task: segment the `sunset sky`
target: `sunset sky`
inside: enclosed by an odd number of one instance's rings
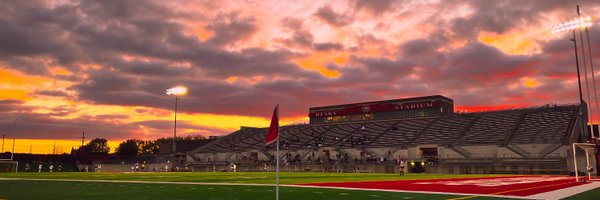
[[[18,152],[51,153],[55,141],[59,152],[67,152],[81,144],[81,133],[85,130],[87,138],[103,137],[110,140],[113,150],[120,141],[132,138],[153,139],[172,136],[174,97],[165,95],[166,89],[179,85],[187,86],[190,92],[179,100],[178,135],[225,135],[243,126],[267,126],[273,107],[280,103],[283,124],[308,122],[308,107],[441,94],[455,100],[456,110],[471,111],[536,106],[552,103],[565,104],[579,102],[573,47],[569,33],[551,34],[550,26],[576,18],[575,5],[580,4],[584,16],[600,17],[600,1],[441,1],[391,0],[305,1],[262,0],[202,1],[71,1],[67,0],[47,1],[23,1],[1,1],[0,12],[0,134],[6,134],[5,151],[9,150],[15,137]],[[596,22],[590,31],[594,59],[600,64],[600,27]]]

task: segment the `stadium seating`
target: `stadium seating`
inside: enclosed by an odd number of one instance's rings
[[[415,144],[433,144],[448,145],[452,142],[456,140],[460,134],[464,131],[474,118],[469,116],[459,115],[453,116],[440,118],[433,124],[423,131],[413,142]]]
[[[324,125],[312,125],[304,124],[285,126],[280,127],[280,138],[281,148],[294,150],[307,149],[315,149],[323,147],[342,148],[388,147],[395,148],[404,148],[417,145],[432,144],[444,146],[490,145],[515,144],[561,144],[566,142],[570,130],[572,130],[578,108],[577,104],[566,106],[557,106],[486,112],[459,114],[430,118],[417,118],[380,121],[366,121]],[[267,128],[260,128],[242,127],[241,129],[194,150],[195,153],[228,152],[240,152],[252,150],[265,150],[274,149],[274,145],[265,146],[265,140]]]
[[[570,123],[575,116],[575,110],[551,109],[545,109],[537,112],[534,112],[527,115],[521,125],[517,130],[514,137],[512,138],[511,143],[520,144],[533,144],[540,143],[544,144],[551,143],[563,143],[569,132]]]
[[[476,121],[470,129],[463,135],[461,139],[457,141],[457,145],[467,145],[498,144],[504,141],[505,139],[510,133],[512,131],[522,115],[525,115],[525,112],[517,111],[502,111],[498,112],[491,112],[481,115],[474,115],[474,117],[478,117]]]
[[[409,120],[391,121],[387,123],[391,130],[380,136],[374,141],[369,146],[376,147],[384,147],[391,146],[404,147],[408,146],[410,141],[415,139],[419,133],[436,119],[411,119]]]

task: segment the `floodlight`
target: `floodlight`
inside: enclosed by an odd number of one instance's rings
[[[552,33],[555,34],[566,31],[577,29],[583,29],[591,27],[593,25],[591,16],[586,16],[588,17],[580,17],[558,25],[552,26]]]
[[[166,90],[166,94],[169,95],[183,95],[187,93],[187,88],[182,86],[176,86],[178,87],[171,88]]]

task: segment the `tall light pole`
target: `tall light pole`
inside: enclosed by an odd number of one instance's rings
[[[176,152],[176,134],[177,114],[177,108],[178,96],[185,95],[187,92],[187,88],[182,86],[176,86],[178,87],[171,88],[166,90],[166,94],[169,95],[174,95],[175,97],[175,105],[174,124],[173,138],[172,147],[172,153],[175,154]]]
[[[587,120],[588,119],[584,120],[583,115],[584,110],[588,110],[588,118],[591,117],[587,104],[588,103],[584,103],[581,84],[580,71],[578,53],[577,41],[575,31],[576,33],[576,29],[586,29],[592,26],[592,18],[589,16],[585,17],[580,17],[558,25],[552,26],[552,33],[556,34],[567,31],[572,31],[573,35],[571,40],[574,44],[576,64],[577,73],[578,81],[578,86],[580,102],[580,109],[579,113],[581,121],[581,126],[582,132],[587,133]],[[579,7],[577,7],[578,13],[579,11]]]

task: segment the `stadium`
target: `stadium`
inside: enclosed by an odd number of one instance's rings
[[[572,144],[590,140],[587,132],[582,130],[580,114],[580,105],[559,105],[549,104],[537,107],[470,113],[454,113],[454,100],[447,97],[437,95],[431,96],[327,106],[313,107],[309,109],[310,123],[282,126],[280,135],[282,159],[284,163],[282,171],[360,172],[399,173],[399,160],[406,160],[406,173],[513,174],[574,174]],[[225,171],[232,162],[237,165],[239,171],[273,171],[275,149],[274,145],[264,146],[267,128],[241,127],[240,130],[189,151],[185,163],[193,167],[194,171]],[[585,172],[587,164],[584,150],[578,148],[578,172]],[[591,154],[589,162],[595,165],[596,159]]]
[[[31,1],[4,1],[0,9],[0,174],[0,199],[208,199],[213,200],[404,199],[539,199],[600,200],[600,102],[593,59],[600,58],[600,29],[597,23],[600,1],[583,1],[584,9],[572,1],[529,0],[469,1],[334,0],[318,1],[143,1],[38,0]]]
[[[547,105],[535,107],[465,113],[454,113],[454,101],[446,96],[430,96],[315,107],[309,108],[310,123],[279,126],[280,172],[276,172],[276,144],[265,144],[268,128],[246,127],[222,137],[198,141],[182,141],[174,154],[171,143],[161,144],[161,155],[155,158],[138,157],[127,160],[94,160],[88,164],[77,161],[77,165],[68,165],[75,157],[56,156],[47,160],[62,158],[66,170],[53,172],[45,168],[31,171],[13,160],[2,164],[18,168],[19,173],[0,173],[0,197],[10,199],[37,199],[43,196],[52,199],[69,199],[74,198],[101,199],[110,193],[119,193],[118,198],[171,199],[194,199],[198,196],[221,199],[272,199],[275,179],[281,177],[281,197],[285,199],[305,199],[310,198],[335,199],[351,197],[355,199],[491,199],[504,198],[539,199],[596,199],[600,185],[596,180],[596,163],[595,146],[578,146],[573,144],[588,144],[589,136],[581,121],[586,119],[579,105]],[[143,161],[141,169],[129,167]],[[35,193],[28,193],[32,185],[37,188]]]

